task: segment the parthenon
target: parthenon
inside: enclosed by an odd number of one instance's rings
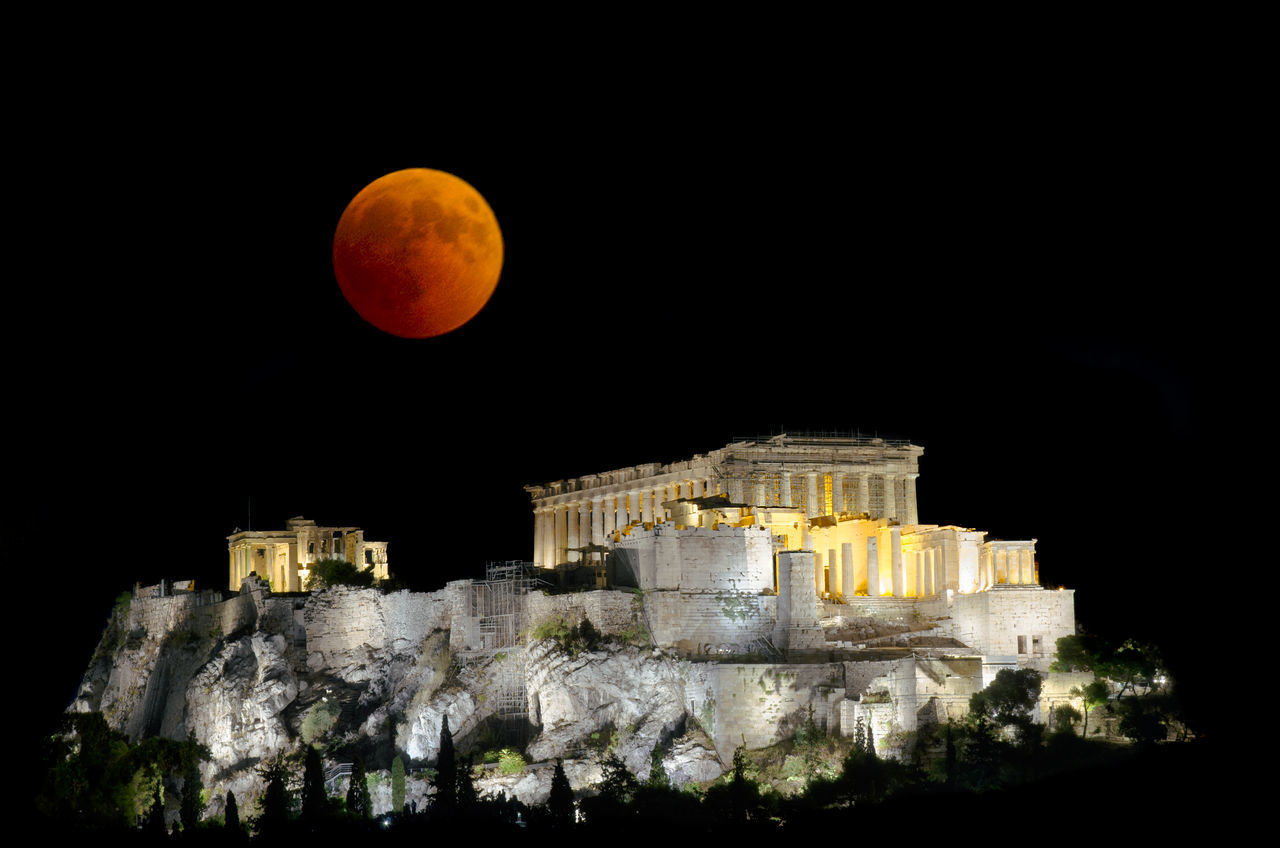
[[[691,515],[719,509],[716,519],[703,515],[697,522],[768,528],[774,538],[774,551],[814,551],[814,589],[824,597],[864,596],[927,597],[945,592],[972,593],[1003,584],[1036,584],[1034,541],[984,541],[985,532],[918,522],[916,487],[922,448],[907,442],[855,435],[781,435],[737,441],[709,453],[669,464],[651,463],[528,487],[536,518],[532,561],[545,569],[583,562],[592,552],[610,549],[637,528],[650,528],[674,519],[679,526],[695,521]]]

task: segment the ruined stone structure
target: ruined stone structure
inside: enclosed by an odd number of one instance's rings
[[[244,579],[253,573],[268,581],[277,592],[294,592],[303,590],[310,565],[325,559],[343,559],[362,568],[372,568],[376,579],[388,578],[387,543],[364,540],[364,531],[356,527],[318,527],[313,520],[298,516],[287,520],[287,529],[282,531],[244,531],[228,536],[229,566],[229,589],[238,592]]]
[[[985,531],[918,521],[915,488],[922,447],[865,436],[785,435],[734,442],[711,453],[668,465],[647,464],[529,487],[535,518],[534,562],[548,569],[603,562],[606,555],[645,592],[649,626],[657,643],[690,654],[756,653],[765,640],[788,652],[826,649],[813,607],[821,601],[827,618],[926,618],[936,621],[931,636],[956,640],[977,655],[1015,656],[1020,664],[1046,669],[1056,638],[1074,633],[1073,594],[1047,591],[1038,584],[1034,540],[985,541]]]

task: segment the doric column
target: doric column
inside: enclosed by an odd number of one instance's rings
[[[640,507],[640,490],[630,490],[627,494],[627,504],[623,505],[621,498],[619,502],[620,506],[620,513],[624,514],[625,518],[623,526],[628,525],[640,519],[641,512]]]
[[[544,567],[553,567],[555,563],[555,508],[548,506],[543,508],[543,541],[539,559],[540,564]]]
[[[857,476],[857,485],[856,510],[862,513],[870,513],[869,490],[869,473],[865,472],[860,472]]]
[[[641,500],[641,521],[645,523],[652,523],[654,519],[653,500],[653,493],[652,489],[645,489],[640,492]]]
[[[619,499],[623,496],[617,495],[611,495],[604,499],[602,522],[603,536],[607,538],[613,534],[616,528],[616,524],[615,499]]]
[[[844,511],[844,502],[842,473],[838,470],[831,471],[832,483],[832,514],[837,515]]]
[[[867,590],[869,596],[876,597],[881,594],[880,585],[880,571],[878,545],[878,538],[874,535],[870,535],[866,538],[867,554]]]
[[[857,583],[854,570],[852,543],[846,542],[841,544],[841,565],[842,593],[850,597],[856,594],[857,588]]]
[[[731,502],[736,503],[745,503],[743,487],[743,481],[737,477],[728,479],[728,496]]]
[[[783,470],[780,474],[780,486],[781,506],[786,507],[792,507],[791,476],[791,472]]]
[[[756,506],[764,505],[765,501],[765,487],[762,479],[754,479],[751,484],[752,492],[750,503]]]
[[[595,545],[604,545],[604,528],[603,499],[599,497],[595,497],[591,499],[591,543]]]
[[[819,497],[818,492],[817,472],[808,472],[805,474],[806,498],[806,516],[811,517],[820,516],[824,514],[824,505]]]
[[[815,591],[820,597],[824,589],[824,567],[823,556],[820,552],[814,551],[815,571]]]
[[[572,549],[580,546],[579,523],[579,510],[577,502],[567,506],[566,562],[575,562],[579,561],[579,554]]]
[[[918,524],[918,516],[916,494],[916,481],[919,475],[920,474],[910,474],[905,477],[905,501],[906,519],[905,523],[912,525]]]
[[[883,500],[884,518],[892,520],[898,517],[896,497],[896,475],[892,474],[883,474],[884,496]]]
[[[892,578],[892,592],[895,597],[903,597],[906,593],[905,578],[902,558],[900,527],[894,526],[889,528],[886,535],[889,552],[890,571]]]
[[[540,565],[543,551],[545,528],[545,509],[541,507],[537,507],[534,511],[534,541],[533,554],[530,561],[536,565]]]
[[[702,478],[696,478],[691,481],[691,498],[699,498],[704,497],[704,482]]]
[[[833,548],[828,550],[828,555],[827,559],[828,567],[828,589],[833,595],[842,594],[842,577],[840,561],[837,557],[837,550]]]
[[[567,555],[568,539],[568,522],[569,508],[564,505],[558,505],[553,508],[555,512],[554,524],[555,528],[555,548],[552,565],[556,565],[568,561]]]

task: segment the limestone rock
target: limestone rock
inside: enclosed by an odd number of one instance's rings
[[[531,760],[549,760],[575,752],[588,744],[591,734],[611,726],[618,733],[614,750],[631,771],[642,778],[648,776],[651,751],[656,743],[676,733],[685,723],[684,685],[678,661],[662,653],[627,646],[570,656],[551,639],[532,644],[528,650],[527,685],[532,712],[543,730],[527,749]]]
[[[663,760],[663,767],[670,781],[677,787],[682,787],[690,783],[705,783],[716,779],[725,772],[713,745],[703,734],[696,736],[678,740],[670,752]]]
[[[281,714],[298,694],[298,681],[286,657],[283,637],[256,632],[227,644],[191,681],[186,693],[188,722],[198,741],[209,747],[215,767],[227,769],[242,761],[266,758],[291,747],[291,737]]]

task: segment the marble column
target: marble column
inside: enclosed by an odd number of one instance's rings
[[[845,595],[850,597],[856,594],[857,588],[857,583],[854,570],[852,543],[846,542],[841,544],[841,559],[842,591]]]
[[[814,551],[815,569],[815,590],[820,597],[825,589],[824,584],[824,567],[823,556],[820,552]]]
[[[616,495],[611,495],[604,499],[603,503],[602,526],[602,535],[605,539],[611,537],[615,530],[615,520],[616,516],[615,509],[615,501]]]
[[[620,497],[619,505],[620,512],[625,516],[624,520],[620,522],[622,526],[627,526],[639,518],[640,514],[639,502],[639,490],[630,490],[627,494],[628,503],[624,506]]]
[[[836,554],[836,549],[828,549],[828,590],[834,595],[842,594],[842,576],[840,562]]]
[[[880,594],[880,574],[878,544],[878,537],[869,535],[866,540],[867,550],[867,590],[869,596],[877,598]]]
[[[653,517],[654,513],[653,506],[653,492],[650,488],[640,491],[641,502],[641,521],[647,524],[653,522]]]
[[[604,545],[604,530],[603,499],[599,497],[591,498],[591,542],[595,545]]]
[[[727,480],[727,490],[729,499],[733,503],[745,503],[742,479],[736,477]]]
[[[765,504],[765,485],[763,480],[758,479],[753,482],[753,493],[751,502],[753,505],[760,506]]]
[[[568,561],[567,555],[568,539],[568,522],[569,508],[564,505],[558,505],[554,507],[555,513],[555,553],[552,564],[556,565]]]
[[[699,498],[704,497],[704,482],[702,478],[697,478],[691,481],[691,497],[696,499]]]
[[[781,507],[792,507],[791,472],[783,470],[780,474],[780,485]]]
[[[820,516],[824,514],[824,506],[818,492],[818,476],[816,472],[807,472],[805,475],[805,484],[806,516],[811,517]]]
[[[869,473],[862,472],[857,475],[856,511],[862,513],[869,513],[870,509],[869,492]]]
[[[845,511],[844,504],[843,486],[842,473],[838,470],[831,471],[832,483],[832,513],[837,515]]]
[[[541,507],[534,509],[534,520],[535,526],[533,554],[530,561],[536,565],[540,565],[542,561],[542,557],[545,529],[545,510]]]
[[[574,503],[567,506],[566,562],[577,562],[580,557],[579,553],[571,550],[580,546],[579,526],[579,509],[578,504]]]
[[[896,492],[896,475],[892,474],[883,474],[884,496],[883,500],[884,518],[891,520],[898,519]]]

